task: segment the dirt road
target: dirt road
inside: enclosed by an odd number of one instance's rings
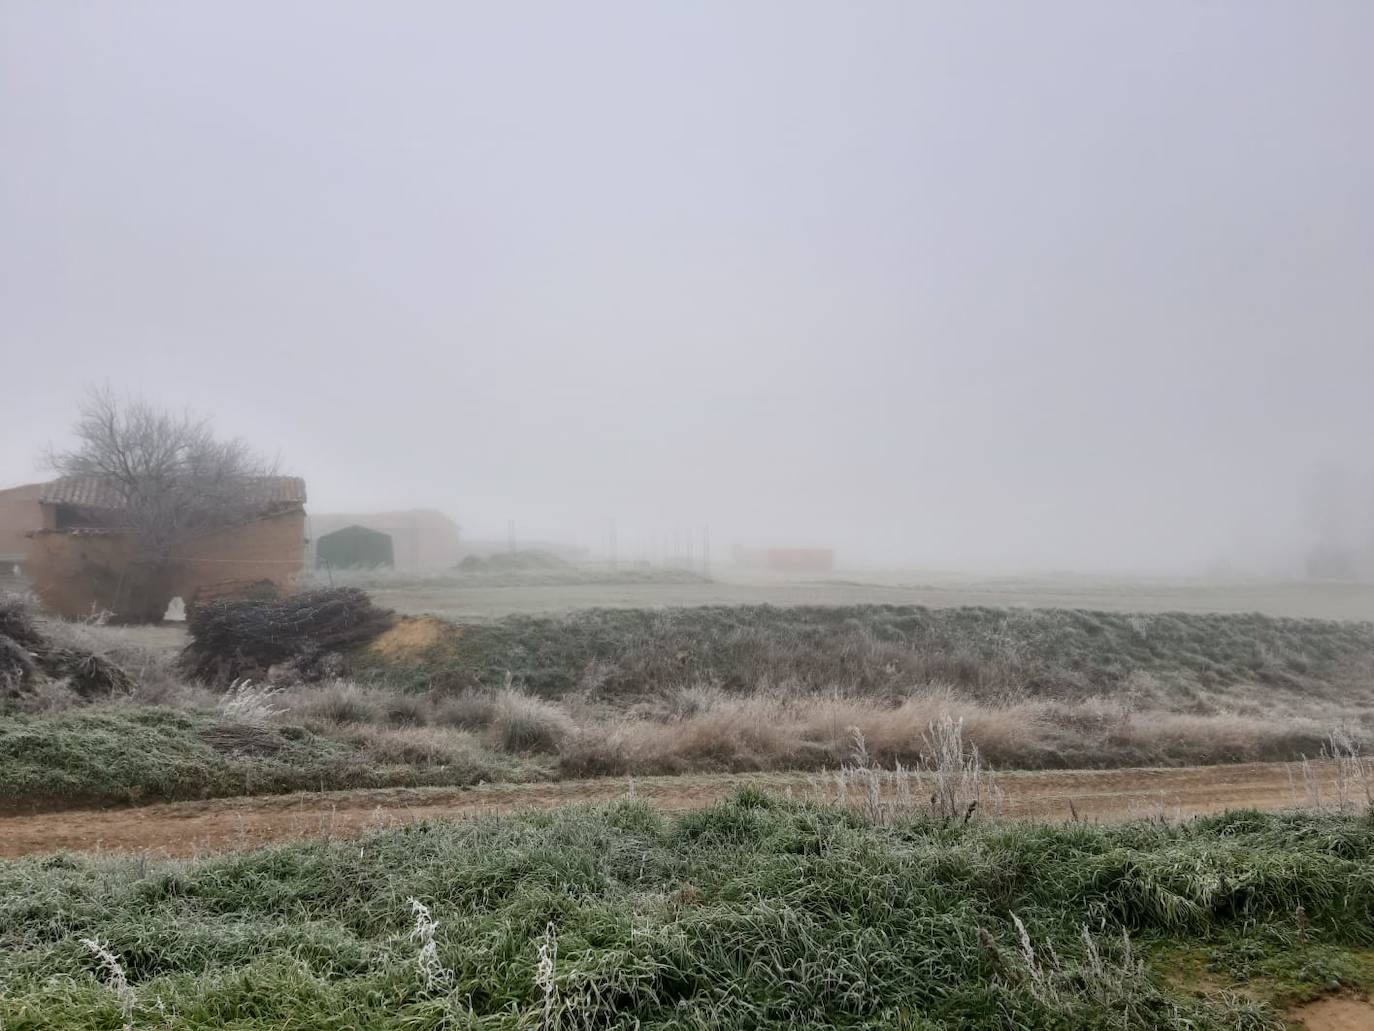
[[[823,775],[747,774],[567,781],[549,784],[487,785],[464,789],[397,789],[315,793],[162,804],[107,810],[80,810],[0,817],[0,856],[11,857],[60,851],[146,851],[173,856],[190,856],[305,838],[348,837],[407,822],[613,800],[633,794],[667,811],[701,807],[748,783],[797,797],[834,799],[835,779]],[[1242,807],[1273,809],[1311,802],[1311,791],[1298,764],[1267,763],[1188,768],[1004,773],[997,777],[1005,815],[1054,818],[1115,819],[1162,814],[1171,817]],[[1334,769],[1314,767],[1323,802],[1336,801]],[[850,801],[860,802],[860,788],[850,785]]]

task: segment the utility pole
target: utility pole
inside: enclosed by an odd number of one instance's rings
[[[507,535],[508,551],[513,554],[516,552],[516,538],[515,521],[512,519],[508,519],[507,528]]]
[[[709,578],[710,574],[710,536],[709,523],[703,524],[702,543],[702,575]]]

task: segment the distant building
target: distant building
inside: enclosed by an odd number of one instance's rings
[[[458,524],[442,512],[430,508],[364,514],[312,513],[308,516],[307,531],[310,538],[308,561],[318,567],[318,547],[322,538],[348,527],[360,527],[387,535],[392,540],[394,569],[414,573],[434,572],[452,569],[463,555]]]
[[[294,477],[257,477],[244,488],[256,512],[250,519],[183,540],[165,562],[151,563],[139,553],[137,532],[129,528],[124,499],[111,483],[96,477],[69,477],[42,485],[37,497],[41,525],[28,533],[24,567],[38,600],[47,610],[72,619],[105,610],[124,620],[159,620],[174,597],[192,603],[199,598],[230,595],[251,589],[292,590],[303,569],[305,482]]]
[[[775,571],[790,572],[825,573],[834,571],[834,553],[833,549],[807,548],[772,548],[766,550],[766,563],[768,568]]]
[[[734,560],[737,566],[787,573],[826,573],[834,571],[835,550],[827,548],[751,548],[735,547]]]
[[[315,563],[317,568],[333,569],[394,568],[394,552],[393,539],[389,534],[354,524],[321,536],[315,542]]]

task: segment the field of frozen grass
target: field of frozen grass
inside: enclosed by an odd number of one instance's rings
[[[518,583],[446,577],[430,579],[392,577],[367,584],[378,603],[405,613],[429,613],[460,620],[486,619],[516,613],[561,613],[596,607],[635,608],[714,605],[786,605],[841,606],[864,604],[1055,608],[1070,608],[1120,612],[1259,613],[1276,616],[1374,621],[1374,584],[1248,579],[1137,578],[1060,575],[1001,577],[927,571],[848,571],[821,578],[785,578],[713,568],[710,581]]]

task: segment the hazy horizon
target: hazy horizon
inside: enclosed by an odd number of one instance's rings
[[[84,388],[100,383],[210,416],[307,479],[311,511],[442,508],[476,538],[560,538],[600,550],[613,521],[622,558],[654,557],[665,534],[710,524],[715,557],[735,544],[835,546],[844,565],[1192,572],[1218,560],[1268,572],[1313,542],[1312,483],[1340,499],[1343,537],[1374,533],[1374,196],[1374,149],[1364,109],[1374,92],[1374,5],[1333,3],[996,4],[404,5],[5,4],[0,21],[0,367],[7,375],[0,487],[39,478],[42,447],[64,442]]]

